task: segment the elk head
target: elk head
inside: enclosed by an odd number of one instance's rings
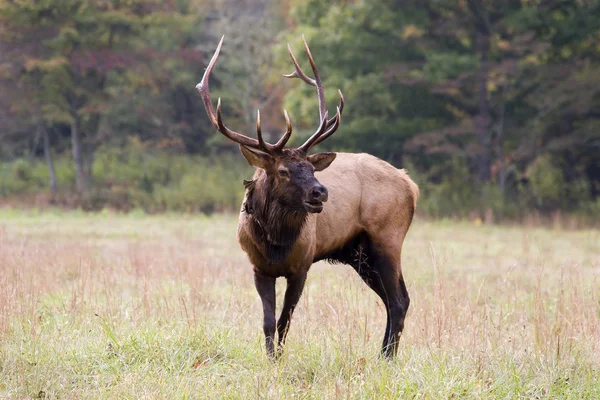
[[[315,133],[303,144],[296,148],[284,148],[292,133],[292,125],[286,110],[284,113],[287,129],[277,143],[273,144],[265,142],[262,135],[259,110],[257,114],[257,139],[235,132],[224,125],[221,114],[221,100],[218,98],[216,114],[210,97],[209,78],[218,57],[224,39],[223,35],[201,81],[196,87],[200,93],[209,118],[214,127],[229,139],[239,144],[242,153],[250,165],[265,171],[270,194],[286,207],[297,210],[301,209],[311,213],[320,213],[323,208],[323,202],[327,201],[328,195],[327,188],[320,184],[314,175],[314,171],[320,171],[326,168],[334,161],[336,154],[327,152],[307,155],[310,148],[322,142],[333,134],[339,126],[345,100],[339,90],[340,102],[334,117],[329,120],[324,99],[324,89],[317,68],[306,41],[303,36],[304,47],[314,74],[314,79],[306,75],[300,67],[288,43],[288,51],[295,67],[294,73],[283,75],[287,78],[298,78],[310,85],[316,87],[319,104],[319,126]]]

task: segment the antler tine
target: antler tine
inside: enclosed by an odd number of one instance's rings
[[[316,132],[301,146],[297,149],[304,153],[307,153],[310,148],[314,145],[317,140],[325,131],[327,127],[327,111],[325,111],[325,115],[321,121],[320,125]]]
[[[337,109],[336,116],[329,120],[327,126],[328,130],[323,134],[316,139],[312,146],[316,146],[318,144],[322,142],[332,135],[338,128],[341,122],[341,118],[342,108],[344,106],[337,106]],[[331,126],[329,125],[329,121],[333,121],[333,125]]]
[[[217,48],[206,69],[202,79],[196,87],[201,96],[210,121],[221,133],[234,142],[250,147],[260,149],[260,145],[257,140],[236,132],[226,127],[222,121],[221,112],[221,104],[220,97],[218,100],[216,116],[211,100],[209,86],[209,81],[210,75],[215,65],[221,49],[224,39],[223,35],[217,47]]]
[[[210,98],[209,83],[210,75],[218,57],[224,40],[224,35],[223,35],[209,63],[206,69],[202,79],[196,86],[196,89],[199,91],[206,109],[209,118],[212,124],[216,126],[217,122],[215,115],[214,109]]]
[[[344,98],[342,94],[341,90],[338,89],[338,93],[340,98],[340,105],[338,106],[339,110],[340,118],[344,108]],[[332,126],[336,120],[337,118],[337,112],[335,116],[328,120],[327,126],[328,128]],[[320,140],[316,143],[318,143],[322,142],[322,140]]]
[[[265,152],[266,153],[272,153],[276,146],[266,142],[265,141],[262,136],[262,130],[260,126],[260,110],[256,110],[256,135],[258,138],[258,143],[259,149]]]
[[[295,69],[295,71],[289,74],[283,74],[284,77],[289,78],[299,78],[308,84],[312,86],[316,86],[315,80],[307,76],[303,71],[299,65],[292,51],[289,42],[288,45],[288,52],[293,62]]]
[[[269,152],[265,143],[263,139],[261,127],[260,114],[260,110],[257,110],[257,119],[256,126],[258,141],[260,149]]]
[[[323,118],[326,112],[326,108],[324,96],[324,90],[316,64],[313,58],[308,45],[305,39],[304,35],[302,35],[303,42],[304,46],[306,52],[313,71],[315,84],[317,88],[317,92],[319,104],[320,119],[324,119]]]
[[[308,84],[317,88],[317,93],[319,104],[319,121],[321,121],[326,111],[326,108],[324,96],[324,90],[317,67],[308,45],[304,36],[302,34],[303,43],[314,75],[314,79],[307,76],[300,67],[292,52],[290,45],[288,43],[288,51],[293,62],[295,70],[292,74],[282,75],[287,78],[299,78]]]
[[[292,132],[292,125],[287,112],[288,111],[284,110],[284,116],[286,123],[286,131],[282,137],[279,140],[273,147],[274,152],[275,151],[281,151],[291,136]]]

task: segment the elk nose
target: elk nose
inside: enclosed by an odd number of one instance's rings
[[[327,201],[328,197],[328,191],[326,187],[322,185],[319,184],[314,186],[311,190],[312,199],[323,202]]]

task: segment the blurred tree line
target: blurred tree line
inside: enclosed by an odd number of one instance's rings
[[[41,198],[67,205],[100,208],[107,206],[125,209],[211,211],[237,208],[242,190],[241,179],[252,173],[236,153],[238,149],[210,127],[195,87],[222,33],[227,37],[214,74],[213,93],[223,99],[225,117],[230,126],[253,135],[256,109],[261,108],[264,129],[277,136],[284,126],[282,108],[287,108],[294,124],[296,144],[318,125],[317,98],[309,86],[282,79],[281,74],[292,70],[285,46],[289,41],[302,64],[301,33],[306,36],[321,72],[331,113],[339,87],[347,100],[340,130],[321,147],[338,151],[369,152],[400,167],[407,167],[422,189],[421,211],[436,216],[492,215],[497,218],[522,218],[532,211],[547,214],[563,211],[591,216],[600,214],[600,0],[338,0],[326,2],[315,0],[0,0],[0,197],[17,199]]]

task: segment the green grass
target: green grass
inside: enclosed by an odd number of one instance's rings
[[[294,317],[284,357],[274,364],[267,359],[263,346],[261,305],[253,285],[252,268],[235,240],[236,216],[163,215],[158,216],[19,211],[0,209],[0,398],[100,399],[327,398],[373,399],[378,398],[551,398],[600,399],[600,304],[599,299],[600,231],[550,230],[526,227],[477,226],[469,223],[415,221],[403,248],[403,269],[412,300],[397,360],[391,363],[377,357],[386,320],[383,305],[348,266],[315,264]],[[285,281],[278,282],[278,305],[281,305]]]

